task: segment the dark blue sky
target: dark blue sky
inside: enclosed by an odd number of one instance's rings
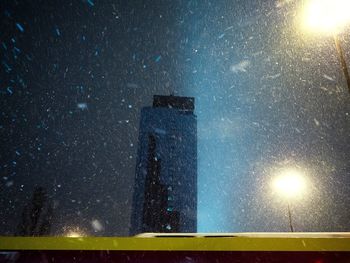
[[[350,99],[331,38],[304,34],[295,23],[299,8],[299,1],[208,1],[83,1],[2,1],[0,11],[1,26],[0,35],[0,146],[0,234],[14,234],[24,203],[30,198],[35,185],[43,185],[56,205],[52,234],[63,234],[66,228],[78,226],[90,235],[126,235],[128,231],[136,156],[139,115],[141,107],[151,105],[153,94],[173,94],[195,97],[198,120],[198,174],[199,182],[198,230],[203,232],[260,231],[288,231],[286,205],[273,195],[270,186],[271,179],[276,172],[287,167],[297,168],[306,174],[310,183],[305,197],[292,203],[295,227],[299,231],[349,231],[350,171],[348,159],[350,140]],[[350,49],[348,34],[344,32],[340,37],[347,56]]]

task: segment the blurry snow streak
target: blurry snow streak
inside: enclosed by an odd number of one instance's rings
[[[57,36],[60,36],[61,34],[59,29],[57,28],[55,29]]]
[[[266,79],[275,79],[281,76],[281,73],[277,73],[279,74],[272,75],[268,75],[267,74]]]
[[[7,63],[3,61],[2,63],[5,67],[6,72],[10,72],[12,69]]]
[[[155,62],[158,63],[161,59],[161,55],[159,55],[155,58]]]
[[[7,87],[7,90],[10,95],[14,94],[13,93],[12,89],[9,87]]]
[[[88,108],[87,103],[78,103],[77,106],[80,110],[87,110]]]
[[[95,232],[98,232],[103,230],[103,226],[100,222],[99,220],[95,219],[91,221],[91,224]]]
[[[231,65],[230,69],[233,73],[246,72],[247,72],[247,69],[250,65],[250,61],[248,60],[243,60],[241,61],[237,64],[235,64]]]
[[[335,81],[333,78],[325,74],[323,74],[323,77],[328,80],[333,81]]]
[[[218,39],[222,39],[225,35],[225,33],[224,33],[220,35],[219,34]]]
[[[320,125],[320,123],[315,117],[314,119],[315,125],[318,126]]]
[[[23,27],[20,23],[16,23],[17,28],[22,32],[24,32],[24,28]]]
[[[156,128],[154,129],[155,133],[163,135],[166,135],[166,131],[164,129]]]
[[[87,0],[87,2],[90,6],[94,6],[94,2],[91,0]]]

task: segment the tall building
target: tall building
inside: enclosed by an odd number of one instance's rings
[[[130,234],[132,235],[147,232],[196,232],[197,228],[197,120],[194,114],[194,97],[160,96],[155,95],[153,99],[153,106],[142,108],[139,135],[138,157],[136,167]]]

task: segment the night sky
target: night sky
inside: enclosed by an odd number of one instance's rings
[[[129,231],[131,205],[134,181],[140,108],[151,105],[154,94],[195,97],[198,122],[198,232],[289,231],[286,201],[278,197],[271,187],[272,178],[281,170],[291,168],[301,171],[307,178],[307,189],[301,198],[290,201],[295,231],[350,231],[350,102],[350,98],[340,66],[332,37],[306,33],[297,25],[301,2],[290,0],[255,1],[251,0],[123,1],[78,0],[74,1],[25,1],[1,0],[0,6],[0,235],[14,235],[24,206],[30,200],[35,186],[44,186],[54,205],[51,235],[61,235],[78,228],[87,235],[127,235]],[[350,63],[350,29],[346,28],[339,36]]]

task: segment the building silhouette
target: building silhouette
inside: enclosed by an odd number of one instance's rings
[[[50,233],[51,224],[53,213],[53,206],[44,187],[35,187],[32,198],[25,206],[22,212],[21,218],[18,227],[16,235],[21,236],[48,236]]]
[[[143,107],[141,114],[139,133],[138,159],[137,159],[130,231],[131,235],[147,232],[196,232],[197,228],[197,121],[194,112],[194,97],[160,96],[155,95],[153,99],[153,107]]]

